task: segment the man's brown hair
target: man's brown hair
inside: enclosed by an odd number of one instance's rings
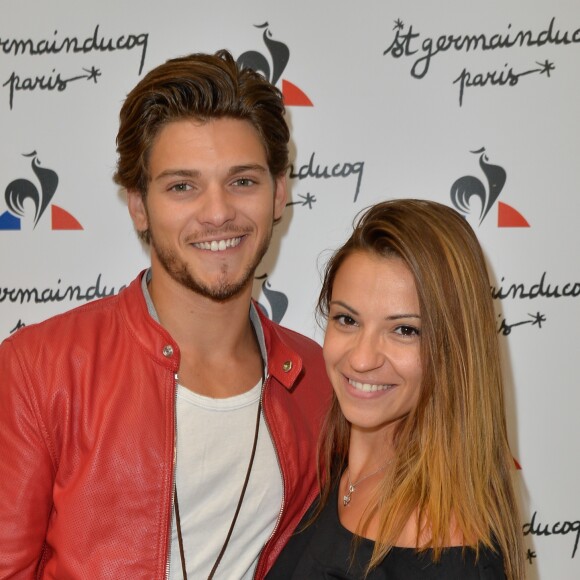
[[[269,169],[273,177],[281,176],[288,168],[288,152],[289,130],[284,117],[284,107],[280,91],[253,69],[239,67],[230,53],[224,49],[212,54],[195,54],[170,60],[150,71],[127,96],[120,112],[120,125],[117,137],[118,164],[114,179],[116,183],[129,190],[139,191],[145,196],[150,178],[148,167],[149,155],[154,141],[160,129],[169,122],[185,119],[194,119],[204,122],[211,119],[230,118],[249,121],[258,133],[264,146]]]

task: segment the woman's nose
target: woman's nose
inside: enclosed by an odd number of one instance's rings
[[[349,362],[353,370],[362,373],[381,367],[385,363],[386,357],[384,350],[378,338],[368,333],[361,332],[356,338],[349,354]]]

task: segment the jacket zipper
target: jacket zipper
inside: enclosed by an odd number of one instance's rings
[[[269,543],[276,533],[280,523],[283,514],[285,503],[285,484],[282,472],[278,449],[272,434],[263,402],[263,399],[266,386],[270,379],[270,375],[268,375],[264,383],[260,396],[260,401],[264,416],[264,421],[274,448],[276,458],[278,465],[280,477],[282,485],[282,500],[280,509],[274,528],[267,541],[266,541],[259,554],[257,564],[253,576],[254,580],[260,567],[261,559],[266,545]]]
[[[171,499],[171,504],[168,535],[168,553],[166,565],[166,580],[169,580],[171,556],[171,536],[174,513],[174,498],[176,482],[176,464],[177,442],[177,431],[176,410],[178,386],[178,374],[174,372],[174,394],[173,417],[174,424],[173,445],[173,459],[172,476]]]

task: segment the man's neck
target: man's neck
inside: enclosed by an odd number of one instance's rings
[[[178,344],[181,352],[181,362],[179,372],[180,383],[195,392],[214,397],[231,396],[249,390],[259,379],[262,369],[262,363],[258,345],[255,340],[249,315],[251,296],[251,286],[225,302],[218,302],[194,292],[173,280],[169,281],[160,275],[157,279],[153,273],[148,289],[160,323]]]

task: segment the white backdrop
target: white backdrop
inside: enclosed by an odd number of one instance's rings
[[[173,56],[229,48],[236,57],[253,50],[268,61],[270,78],[285,92],[293,132],[290,205],[275,234],[273,247],[257,272],[255,295],[272,317],[321,341],[312,313],[320,283],[319,270],[328,252],[347,238],[355,213],[376,201],[396,197],[421,197],[461,207],[477,232],[488,258],[505,366],[511,444],[521,469],[516,476],[522,497],[528,578],[547,580],[580,579],[580,501],[580,467],[578,457],[580,395],[576,366],[580,353],[579,171],[580,3],[565,0],[441,1],[280,2],[252,0],[193,1],[103,0],[96,2],[3,0],[0,35],[0,339],[16,329],[120,288],[148,263],[148,256],[133,232],[122,194],[112,182],[118,112],[124,97],[146,71]],[[283,67],[276,50],[264,38],[284,44],[290,56]]]

